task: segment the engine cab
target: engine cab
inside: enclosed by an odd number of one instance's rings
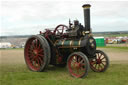
[[[69,19],[69,29],[67,30],[67,34],[72,37],[80,37],[84,35],[82,33],[84,29],[83,25],[81,25],[81,22],[80,24],[78,20],[74,20],[74,24],[71,23]]]

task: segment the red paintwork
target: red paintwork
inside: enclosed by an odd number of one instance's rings
[[[82,63],[85,62],[82,57],[76,54],[70,57],[69,62],[68,62],[68,69],[69,69],[69,71],[71,73],[71,75],[76,77],[79,78],[79,77],[82,77],[85,74],[85,69],[87,68],[85,67],[85,63]],[[75,73],[74,71],[76,71]],[[73,59],[73,58],[75,58]],[[74,60],[75,59],[75,60]],[[82,61],[83,61],[83,62]],[[83,72],[82,72],[83,71]]]
[[[44,52],[43,51],[44,49],[42,47],[40,42],[38,42],[40,41],[35,38],[33,38],[29,40],[26,46],[25,52],[26,50],[25,55],[26,55],[25,59],[26,57],[26,62],[29,67],[36,71],[40,69],[41,65],[43,65],[44,64],[43,59],[44,53],[43,55]]]
[[[96,59],[91,60],[90,63],[91,67],[96,70],[100,72],[100,71],[104,70],[106,63],[107,62],[104,56],[100,53],[96,53]]]
[[[57,35],[56,34],[58,31],[63,37],[64,33],[64,30],[67,30],[69,28],[65,25],[62,24],[58,25],[55,29],[53,33],[53,34]],[[61,28],[61,32],[60,33],[59,28]]]
[[[62,61],[62,56],[59,56],[58,58],[58,62],[61,63]]]
[[[53,32],[51,30],[47,29],[46,30],[44,34],[46,35],[44,35],[46,39],[47,38],[48,38],[49,35],[53,35]]]

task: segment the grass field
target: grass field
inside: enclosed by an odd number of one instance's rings
[[[128,33],[119,34],[121,33],[115,34],[111,33],[107,34],[101,34],[97,33],[99,34],[94,34],[94,36],[98,36],[111,37],[118,37],[122,36],[120,37],[128,36]]]
[[[97,48],[103,50],[107,53],[110,58],[110,66],[106,72],[102,73],[97,73],[90,70],[88,75],[87,77],[83,79],[79,79],[71,77],[67,71],[67,69],[65,68],[61,68],[53,66],[49,66],[45,71],[46,72],[33,72],[28,70],[25,63],[24,62],[23,49],[9,49],[5,50],[1,49],[0,52],[1,52],[0,59],[0,85],[96,85],[128,85],[128,49],[126,48],[115,48],[108,47],[104,48]]]

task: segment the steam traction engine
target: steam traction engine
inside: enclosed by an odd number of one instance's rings
[[[45,70],[49,64],[57,66],[63,67],[67,65],[67,68],[72,77],[82,78],[87,76],[89,68],[90,67],[93,71],[98,72],[105,72],[109,65],[109,60],[107,56],[104,52],[100,50],[96,50],[96,44],[95,40],[92,35],[90,27],[90,9],[91,5],[87,4],[86,4],[82,6],[84,11],[84,16],[85,26],[81,25],[78,20],[75,20],[73,24],[69,21],[69,27],[65,25],[58,25],[53,31],[48,29],[46,29],[46,31],[44,33],[40,32],[40,34],[31,36],[27,41],[25,47],[24,52],[25,60],[27,65],[30,70],[40,72]]]

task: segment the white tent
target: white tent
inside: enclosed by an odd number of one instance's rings
[[[11,48],[11,43],[9,42],[0,42],[0,48]]]

